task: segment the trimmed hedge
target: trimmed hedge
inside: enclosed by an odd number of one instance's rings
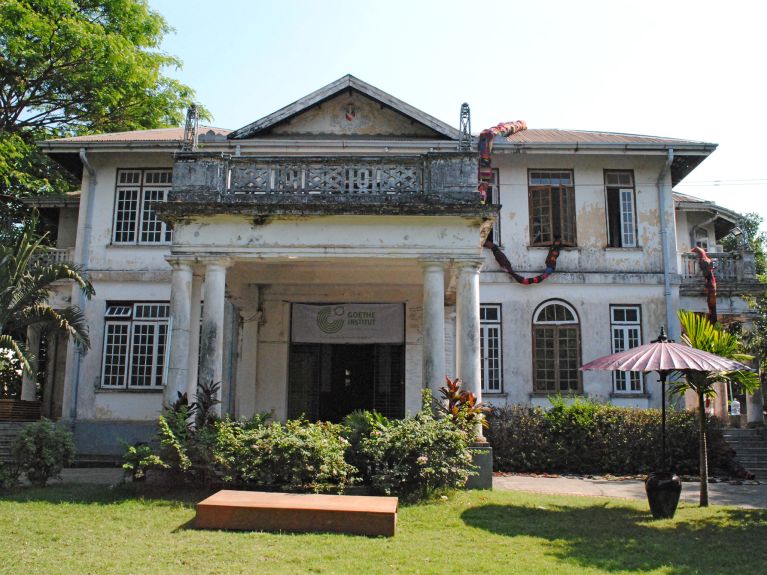
[[[509,472],[543,472],[623,475],[644,474],[661,467],[661,411],[655,409],[639,410],[580,400],[568,405],[562,400],[555,400],[551,410],[518,406],[493,408],[487,415],[490,426],[486,435],[493,448],[494,470]],[[698,471],[698,424],[696,411],[667,411],[667,435],[668,457],[677,473],[696,475]],[[734,453],[724,440],[721,420],[709,418],[707,432],[709,469],[714,473],[728,475],[734,471],[733,462]]]

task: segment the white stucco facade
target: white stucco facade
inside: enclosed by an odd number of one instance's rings
[[[669,164],[669,148],[697,164],[715,148],[711,144],[637,137],[629,142],[577,145],[566,140],[497,141],[491,163],[497,171],[496,209],[466,191],[466,182],[476,182],[476,154],[457,154],[457,131],[357,80],[347,78],[304,98],[302,109],[287,108],[232,133],[222,131],[201,140],[201,151],[179,154],[179,133],[72,138],[49,142],[48,151],[85,158],[75,249],[76,260],[87,268],[97,294],[85,305],[93,348],[79,358],[73,347],[68,350],[61,416],[74,424],[79,442],[95,453],[113,453],[120,442],[145,438],[164,403],[193,388],[199,356],[199,373],[221,374],[221,411],[240,418],[266,411],[279,421],[291,415],[299,391],[317,395],[305,405],[337,414],[329,400],[371,409],[380,398],[395,413],[412,413],[421,407],[421,390],[438,374],[464,377],[490,404],[546,404],[551,393],[535,383],[547,368],[536,362],[536,328],[534,317],[545,305],[562,303],[575,318],[564,324],[581,364],[614,351],[615,309],[628,307],[637,317],[628,327],[646,344],[667,324],[667,308],[680,306],[681,255],[668,262],[665,287],[660,211],[665,210],[669,236],[679,250],[687,250],[670,196],[672,186],[690,169]],[[520,285],[502,270],[483,242],[497,215],[495,240],[518,272],[528,276],[542,273],[548,247],[531,247],[531,175],[532,171],[565,171],[573,177],[575,245],[563,247],[554,273],[537,285]],[[359,304],[401,304],[405,312],[400,343],[346,349],[319,341],[297,345],[292,339],[291,306],[301,304]],[[175,171],[159,218],[174,225],[171,242],[115,242],[121,189],[119,173],[135,169],[140,176],[162,169]],[[634,243],[629,247],[609,247],[605,171],[632,173]],[[628,406],[659,407],[661,397],[654,378],[647,376],[636,390],[618,390],[610,373],[585,372],[567,393]],[[356,170],[358,188],[337,194],[309,191],[309,174],[321,172],[326,181],[331,170]],[[369,193],[396,164],[419,181],[417,191]],[[288,166],[302,176],[295,193],[258,190],[286,177]],[[120,385],[122,371],[154,368],[150,386]],[[372,395],[356,395],[354,369],[374,380]],[[143,320],[135,304],[163,304],[159,319]],[[132,349],[142,341],[151,362]],[[264,183],[258,170],[271,170],[271,183]],[[473,287],[472,270],[480,270],[478,289]],[[346,395],[336,379],[346,373]],[[360,174],[378,174],[373,185]],[[138,323],[150,331],[140,340]],[[444,298],[436,307],[429,293]],[[494,357],[486,346],[499,346]],[[132,350],[117,349],[121,340]],[[79,294],[61,292],[77,301]]]

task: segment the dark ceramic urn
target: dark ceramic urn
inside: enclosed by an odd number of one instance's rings
[[[646,491],[651,511],[654,518],[658,519],[673,518],[680,498],[682,483],[680,479],[677,475],[670,472],[654,472],[649,474],[645,482]]]

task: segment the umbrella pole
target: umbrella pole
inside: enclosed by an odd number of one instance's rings
[[[666,448],[666,376],[666,372],[660,372],[661,393],[662,401],[662,467],[663,471],[667,471]]]

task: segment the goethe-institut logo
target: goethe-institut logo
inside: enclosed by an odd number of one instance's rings
[[[345,311],[343,306],[336,306],[334,307],[327,307],[320,310],[317,314],[317,324],[320,330],[328,334],[334,334],[338,332],[343,328],[345,321]]]

